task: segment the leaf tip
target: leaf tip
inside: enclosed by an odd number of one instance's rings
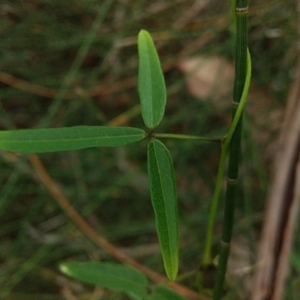
[[[138,37],[144,35],[150,35],[148,31],[144,29],[141,29],[138,34]]]
[[[168,277],[170,281],[175,281],[177,277],[178,271],[178,264],[176,261],[176,264],[171,267],[173,268],[165,268],[167,276]]]
[[[59,269],[62,273],[67,274],[69,273],[69,269],[67,265],[65,264],[67,263],[60,263],[59,265]]]

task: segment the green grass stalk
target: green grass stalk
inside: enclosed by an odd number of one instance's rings
[[[205,244],[204,252],[202,258],[202,265],[206,266],[212,263],[212,256],[211,252],[214,233],[213,231],[215,222],[218,204],[222,188],[222,183],[225,170],[227,156],[230,143],[238,123],[241,117],[246,101],[251,79],[251,56],[248,50],[247,57],[247,72],[243,91],[240,102],[237,109],[232,122],[229,130],[221,146],[221,154],[218,169],[216,182],[216,186],[214,192],[210,209],[209,219],[207,228]]]
[[[218,270],[213,293],[213,299],[217,300],[221,299],[227,264],[230,248],[234,218],[234,214],[236,191],[238,176],[239,163],[242,126],[242,112],[232,132],[231,130],[232,138],[229,147],[229,159],[227,175],[227,187],[225,201],[224,218],[221,242],[219,256]],[[243,92],[247,73],[247,55],[248,33],[248,0],[236,0],[236,37],[235,60],[235,78],[233,96],[233,110],[232,108],[233,119],[236,120],[235,116],[237,112]]]

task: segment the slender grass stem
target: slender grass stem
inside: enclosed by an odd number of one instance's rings
[[[222,144],[221,150],[221,154],[218,169],[215,188],[210,209],[209,219],[207,229],[205,242],[204,251],[202,258],[202,265],[209,265],[212,261],[212,256],[211,252],[214,232],[214,227],[216,216],[218,204],[222,188],[222,183],[225,169],[226,161],[228,150],[231,140],[243,111],[246,101],[251,79],[251,57],[249,51],[247,53],[247,71],[245,83],[241,98],[229,130]]]
[[[238,109],[245,85],[245,81],[247,76],[247,66],[249,63],[250,58],[247,59],[248,29],[248,0],[236,0],[236,37],[235,60],[235,77],[233,97],[233,107],[232,111],[234,124],[233,129],[229,132],[231,141],[227,142],[229,149],[229,159],[227,175],[227,187],[225,201],[224,218],[221,243],[220,248],[218,270],[213,293],[213,300],[220,300],[223,292],[223,287],[230,247],[234,218],[234,212],[236,192],[238,177],[239,162],[241,138],[242,126],[242,109]],[[240,116],[236,115],[239,110]]]
[[[209,265],[212,261],[212,245],[214,233],[214,227],[217,211],[218,203],[220,195],[222,188],[222,184],[224,173],[227,155],[227,150],[224,146],[224,144],[223,143],[221,150],[221,154],[218,169],[215,188],[214,191],[211,204],[209,217],[207,229],[206,234],[204,250],[202,258],[202,265],[205,266]]]
[[[231,125],[224,141],[224,146],[228,147],[230,143],[243,112],[245,104],[246,104],[247,98],[248,93],[251,79],[252,69],[251,56],[249,51],[247,48],[246,72],[246,76],[244,85],[241,97],[239,101],[239,103],[234,115]]]

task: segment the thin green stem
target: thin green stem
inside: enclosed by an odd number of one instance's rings
[[[212,245],[214,233],[214,226],[217,212],[218,202],[222,188],[222,184],[224,173],[227,155],[227,149],[222,143],[220,160],[219,162],[217,175],[216,182],[210,209],[208,224],[207,228],[205,241],[204,250],[202,258],[202,265],[204,266],[208,265],[213,262],[212,261]]]
[[[225,169],[226,161],[228,150],[232,137],[243,111],[246,101],[251,79],[251,57],[249,51],[247,53],[247,71],[245,83],[240,102],[228,132],[224,141],[222,144],[221,153],[218,169],[215,188],[210,209],[208,225],[207,227],[204,251],[202,258],[202,265],[209,265],[212,261],[212,244],[214,233],[214,227],[217,211],[218,204],[222,188],[222,183]]]
[[[247,68],[250,58],[247,58],[248,30],[248,0],[236,0],[236,39],[235,62],[235,77],[233,97],[233,109],[232,111],[234,124],[228,135],[229,136],[227,144],[229,149],[229,159],[227,175],[227,187],[225,201],[224,218],[221,243],[220,248],[218,270],[213,293],[213,300],[217,300],[221,299],[223,292],[223,287],[230,248],[234,218],[234,214],[236,191],[238,176],[240,150],[242,126],[242,107],[239,111],[239,106],[243,93],[247,76]]]
[[[210,209],[209,219],[207,229],[205,242],[204,251],[202,258],[202,265],[209,265],[212,261],[212,244],[214,233],[214,227],[217,211],[218,203],[220,195],[222,188],[222,184],[225,168],[229,145],[239,120],[241,117],[246,101],[251,79],[251,57],[249,51],[247,51],[247,72],[244,87],[240,101],[227,135],[223,143],[222,142],[221,153],[217,175],[215,188]],[[211,138],[195,136],[175,134],[159,133],[155,133],[154,136],[158,138],[193,139],[208,141],[222,141],[222,138]]]
[[[214,227],[217,211],[218,204],[222,188],[222,183],[225,169],[226,161],[228,150],[231,140],[243,111],[246,102],[251,79],[251,57],[249,52],[247,49],[247,70],[245,82],[240,101],[229,130],[227,135],[223,143],[222,142],[221,153],[217,175],[215,188],[210,209],[209,219],[207,229],[205,242],[204,251],[202,258],[202,265],[209,265],[212,261],[212,244],[214,232]],[[222,141],[222,138],[212,138],[214,139],[203,137],[186,135],[174,134],[156,133],[155,137],[163,138],[194,139],[209,141]]]
[[[151,137],[160,138],[180,139],[185,140],[196,140],[214,142],[220,142],[224,139],[220,137],[216,138],[204,137],[200,136],[188,135],[180,134],[162,133],[153,133],[152,132]]]
[[[225,139],[224,144],[227,148],[228,147],[230,143],[237,126],[240,119],[242,115],[246,102],[251,80],[252,69],[251,56],[249,51],[247,48],[246,74],[246,76],[244,85],[241,97],[239,101],[239,104],[237,108],[230,127]]]

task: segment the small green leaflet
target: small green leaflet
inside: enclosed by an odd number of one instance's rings
[[[151,197],[156,219],[156,229],[157,231],[166,272],[170,280],[175,280],[177,275],[178,269],[179,241],[178,243],[178,218],[177,193],[175,177],[171,155],[163,143],[157,140],[152,140],[148,146],[148,171],[150,182]]]
[[[96,285],[117,291],[124,292],[132,296],[136,299],[142,299],[146,295],[148,282],[146,277],[138,271],[129,266],[117,264],[109,263],[103,263],[90,261],[88,262],[65,262],[60,264],[60,270],[64,273],[72,277],[89,284]]]
[[[152,129],[159,125],[164,114],[166,102],[166,91],[165,82],[159,59],[152,39],[149,33],[145,30],[141,30],[138,35],[139,70],[138,75],[138,88],[141,105],[141,113],[145,124],[148,128]]]
[[[31,153],[38,153],[62,151],[83,149],[93,147],[112,147],[119,146],[134,142],[141,140],[145,137],[145,132],[141,129],[129,127],[116,127],[94,126],[76,126],[74,127],[53,128],[45,129],[28,129],[0,131],[0,150]]]

